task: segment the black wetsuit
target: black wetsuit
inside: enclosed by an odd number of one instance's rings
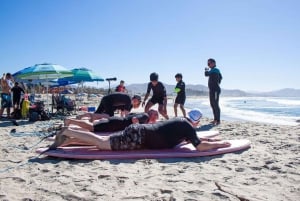
[[[115,117],[110,117],[106,120],[105,121],[101,121],[98,123],[94,125],[94,132],[113,132],[123,130],[127,127],[132,124],[132,120],[134,116],[135,117],[139,120],[140,125],[148,122],[149,120],[149,115],[146,113],[131,113],[124,117],[119,117],[113,116]]]
[[[175,90],[177,93],[176,100],[175,98],[175,103],[179,104],[184,105],[186,99],[185,88],[185,84],[181,79],[177,84],[175,88]]]
[[[109,115],[110,116],[114,116],[114,111],[118,109],[123,110],[121,111],[125,110],[130,111],[132,108],[131,98],[128,94],[124,93],[113,93],[103,97],[100,103],[100,104],[95,112],[96,113],[105,113]]]
[[[164,103],[164,99],[166,96],[166,90],[164,85],[159,80],[157,84],[157,85],[153,86],[151,82],[149,82],[147,88],[147,92],[145,93],[150,94],[151,89],[153,93],[153,94],[150,100],[148,100],[154,104],[159,103],[157,104],[162,104]]]
[[[20,105],[21,95],[22,91],[25,95],[25,91],[19,86],[13,86],[15,87],[11,88],[11,90],[13,94],[13,105],[17,105],[16,104],[19,106]]]
[[[208,82],[209,94],[210,104],[212,108],[214,117],[214,120],[219,122],[220,120],[220,113],[219,100],[219,96],[221,92],[220,84],[222,79],[222,75],[219,69],[215,67],[208,71],[205,71],[205,76],[207,76],[209,77]]]
[[[133,124],[128,127],[123,131],[118,133],[112,134],[110,137],[110,142],[112,150],[122,150],[145,149],[164,149],[173,148],[177,145],[184,141],[188,141],[192,143],[196,148],[201,142],[197,135],[196,131],[186,118],[175,118],[173,119],[153,124]]]

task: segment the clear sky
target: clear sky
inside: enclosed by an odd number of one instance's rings
[[[14,72],[35,64],[47,62],[59,64],[68,68],[85,67],[92,69],[104,78],[115,77],[119,80],[124,79],[126,84],[149,82],[149,73],[158,72],[160,81],[169,84],[176,84],[174,74],[181,72],[186,84],[207,84],[207,79],[203,74],[209,57],[215,58],[223,76],[222,88],[229,89],[239,89],[249,91],[267,91],[285,88],[300,88],[300,1],[295,0],[146,0],[0,0],[0,72]],[[98,83],[98,87],[106,87],[108,82]]]

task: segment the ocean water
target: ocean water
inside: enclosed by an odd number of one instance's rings
[[[286,98],[278,97],[222,97],[221,95],[220,100],[221,116],[221,120],[248,121],[267,123],[277,124],[282,125],[300,125],[300,123],[295,122],[300,120],[300,97],[290,97]],[[186,108],[200,108],[204,116],[209,118],[213,118],[212,111],[209,102],[208,97],[203,97],[199,98],[187,98],[185,105]]]

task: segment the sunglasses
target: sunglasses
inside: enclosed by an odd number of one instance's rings
[[[211,63],[206,64],[209,66]]]

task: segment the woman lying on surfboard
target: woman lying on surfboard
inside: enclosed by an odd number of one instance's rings
[[[101,150],[126,150],[149,149],[167,149],[172,148],[184,141],[191,142],[199,152],[217,148],[221,148],[230,146],[230,143],[222,141],[210,141],[206,139],[199,139],[193,126],[199,123],[200,119],[175,118],[170,120],[160,122],[153,124],[132,124],[123,130],[124,131],[115,132],[108,136],[100,136],[88,131],[78,130],[76,128],[68,127],[63,127],[61,131],[57,133],[55,141],[48,149],[56,149],[56,148],[65,144],[69,144],[73,139],[78,140],[90,145],[95,145]]]
[[[64,120],[64,126],[76,125],[86,130],[93,132],[112,132],[124,130],[125,128],[133,123],[138,123],[142,124],[149,123],[154,123],[157,121],[158,117],[158,112],[155,110],[149,110],[148,113],[131,113],[124,117],[115,117],[117,116],[107,117],[105,113],[104,116],[100,116],[100,114],[90,113],[90,120],[89,121],[85,120],[68,118]],[[95,120],[97,119],[95,118],[101,118],[99,119]],[[94,116],[97,115],[96,117]]]

